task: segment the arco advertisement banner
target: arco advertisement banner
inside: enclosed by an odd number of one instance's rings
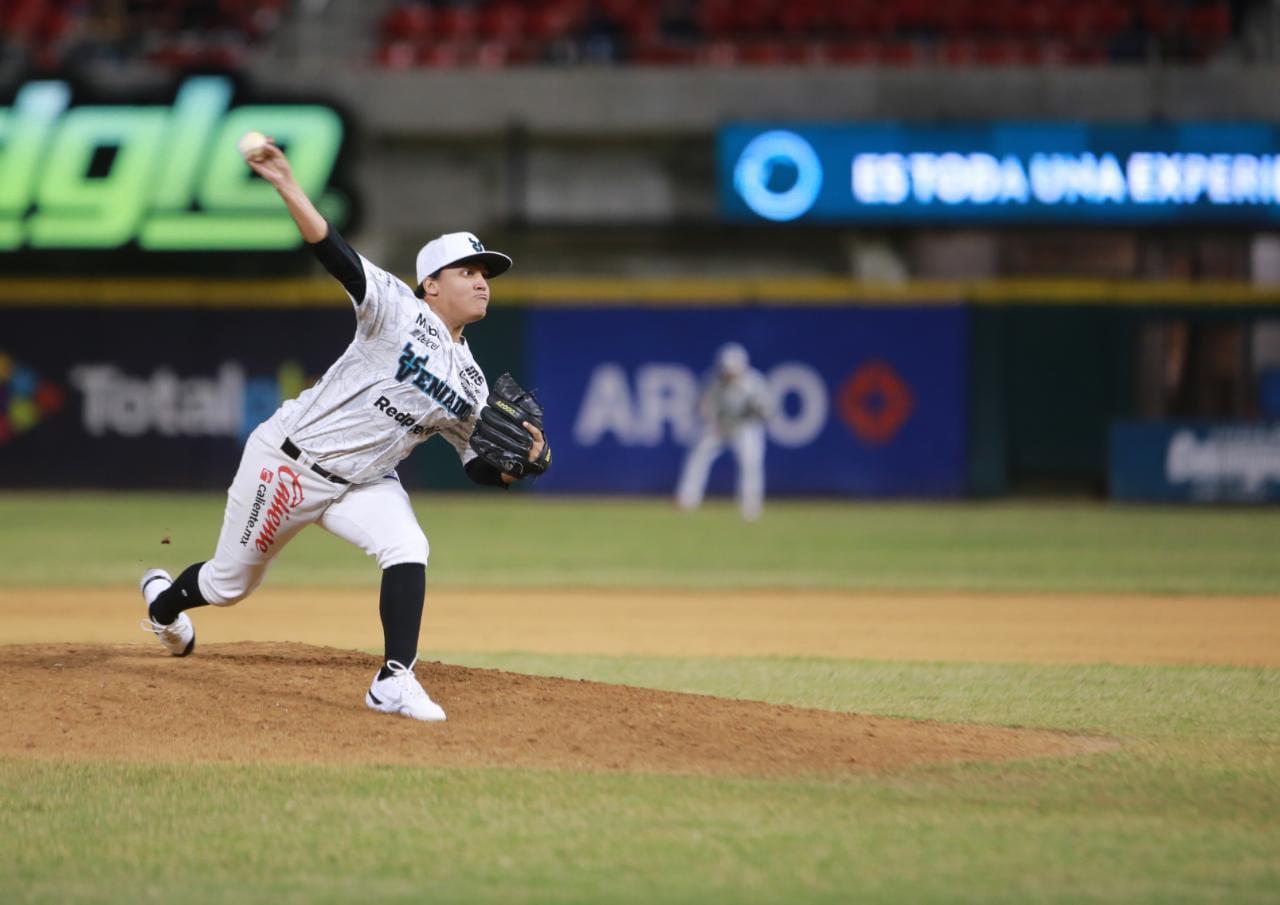
[[[533,382],[545,403],[547,428],[554,450],[554,467],[536,484],[539,492],[672,494],[686,453],[699,436],[698,395],[720,346],[730,341],[742,344],[767,381],[772,401],[765,460],[767,492],[780,495],[958,497],[966,491],[968,432],[968,313],[962,306],[921,307],[686,309],[677,310],[576,308],[535,310],[528,317],[526,354]],[[734,487],[735,466],[728,452],[713,466],[708,492],[727,493]]]

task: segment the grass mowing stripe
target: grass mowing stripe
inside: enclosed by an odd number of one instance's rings
[[[719,501],[694,514],[681,514],[662,501],[557,499],[515,494],[499,499],[481,494],[443,495],[417,493],[414,505],[433,545],[431,582],[451,586],[509,586],[513,580],[542,587],[796,587],[865,589],[1026,590],[1220,594],[1280,594],[1280,558],[1274,557],[1274,538],[1280,534],[1280,511],[1144,508],[1056,502],[969,504],[777,502],[758,524],[743,524],[729,505]],[[131,583],[143,567],[161,561],[174,568],[207,557],[215,544],[224,500],[220,494],[6,493],[0,494],[0,545],[10,554],[0,585],[19,586]],[[304,532],[273,565],[272,583],[295,585],[368,585],[373,572],[367,556],[318,530]],[[503,569],[493,569],[493,548],[502,546]]]
[[[443,653],[430,656],[460,665],[580,679],[860,713],[934,720],[1051,728],[1153,738],[1229,739],[1280,744],[1280,670],[1221,667],[1184,667],[890,662],[791,658],[656,658],[500,653]]]
[[[180,895],[187,902],[468,901],[476,902],[839,901],[1162,901],[1226,897],[1236,901],[1262,901],[1275,890],[1280,834],[1274,821],[1277,789],[1256,774],[1167,764],[1126,753],[1072,761],[931,770],[838,782],[764,782],[652,776],[556,774],[509,770],[433,771],[416,769],[75,764],[0,762],[0,830],[12,843],[0,850],[0,895],[7,901],[134,901]]]

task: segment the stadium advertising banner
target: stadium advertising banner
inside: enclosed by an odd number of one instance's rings
[[[1111,497],[1127,501],[1217,502],[1274,502],[1280,500],[1280,423],[1142,422],[1118,422],[1111,427],[1109,478]]]
[[[217,310],[0,309],[0,486],[55,487],[220,487],[229,484],[247,434],[279,406],[314,381],[351,340],[353,321],[349,306],[337,304],[331,309],[221,311]]]
[[[89,264],[121,264],[121,248],[135,253],[134,260],[154,263],[154,252],[279,252],[300,248],[302,240],[274,190],[246,167],[236,148],[238,137],[251,130],[267,132],[288,152],[295,177],[331,221],[341,226],[349,221],[350,195],[337,187],[340,157],[349,128],[341,114],[328,103],[246,103],[265,99],[225,75],[191,76],[161,95],[108,95],[77,89],[65,80],[28,81],[17,86],[7,106],[0,102],[0,263],[12,271],[16,262],[48,262],[48,255],[61,253],[64,260],[80,260],[67,252],[90,255]]]
[[[1261,124],[1084,125],[1067,123],[998,123],[966,126],[921,126],[894,124],[748,124],[725,127],[718,135],[719,188],[723,217],[740,222],[810,222],[864,224],[969,223],[1191,224],[1195,223],[1273,225],[1280,223],[1280,127]]]
[[[672,494],[687,450],[700,433],[697,405],[700,387],[720,346],[727,341],[741,342],[767,381],[773,402],[767,426],[766,479],[768,493],[807,495],[910,496],[955,497],[966,492],[967,456],[968,313],[960,306],[919,308],[597,309],[540,309],[530,313],[527,353],[533,384],[546,404],[548,430],[555,453],[554,466],[536,485],[540,491],[561,492]],[[728,453],[714,465],[708,490],[716,494],[732,490],[736,469]]]

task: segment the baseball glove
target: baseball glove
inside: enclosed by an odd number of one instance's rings
[[[543,474],[550,465],[551,455],[549,444],[544,442],[544,448],[536,460],[530,461],[528,456],[535,439],[521,422],[527,422],[543,430],[543,411],[533,394],[525,390],[507,373],[503,373],[491,387],[486,406],[482,409],[469,443],[478,456],[502,472],[517,478]]]

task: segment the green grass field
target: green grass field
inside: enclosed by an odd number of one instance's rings
[[[535,655],[516,651],[447,656],[452,662],[907,718],[1059,728],[1118,737],[1118,750],[1074,759],[912,769],[890,775],[784,781],[481,770],[0,761],[0,901],[377,902],[960,902],[1280,902],[1280,670],[1209,667],[1070,666],[755,658],[700,659]],[[1084,503],[943,505],[778,504],[756,525],[741,525],[723,504],[685,517],[658,503],[423,497],[416,504],[433,545],[432,582],[454,586],[797,587],[1280,594],[1280,513],[1271,510],[1118,508]],[[6,552],[2,587],[132,584],[140,556],[158,551],[158,525],[173,538],[165,558],[183,562],[206,555],[221,516],[216,496],[17,495],[0,495],[0,548]],[[277,584],[368,584],[371,565],[357,552],[313,531],[289,548],[272,577]]]
[[[761,523],[744,525],[726,503],[713,504],[693,515],[677,514],[667,502],[540,500],[519,494],[416,495],[415,507],[433,548],[429,582],[445,586],[658,587],[712,588],[743,587],[1271,594],[1280,593],[1280,510],[1108,506],[1090,503],[890,504],[794,503],[773,505]],[[32,494],[0,494],[0,546],[7,559],[0,586],[129,584],[156,557],[180,563],[206,558],[216,542],[225,500],[219,495]],[[320,531],[307,531],[272,566],[272,584],[369,585],[371,567],[361,553]],[[503,543],[500,567],[495,567],[492,538],[517,541]],[[163,535],[172,538],[168,551],[158,546]]]

